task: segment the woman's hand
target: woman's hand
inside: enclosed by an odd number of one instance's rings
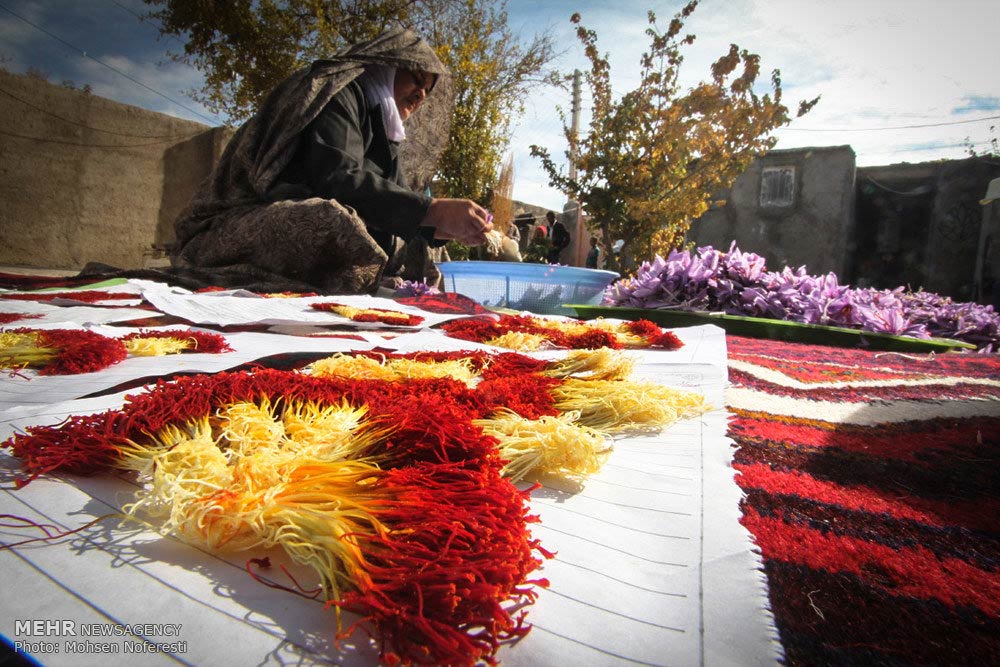
[[[456,240],[464,244],[474,246],[482,245],[486,240],[486,234],[493,230],[492,217],[483,207],[468,199],[433,199],[421,225],[435,227],[435,238],[441,240]]]

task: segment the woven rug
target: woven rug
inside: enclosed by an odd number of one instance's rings
[[[742,520],[761,550],[772,611],[788,665],[998,664],[1000,660],[1000,354],[901,355],[729,337],[731,436],[737,447],[734,463],[744,495]]]

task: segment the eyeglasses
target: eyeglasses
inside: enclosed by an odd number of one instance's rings
[[[423,72],[417,72],[407,69],[401,69],[400,73],[408,78],[410,83],[415,86],[424,90],[425,95],[429,95],[435,83],[435,76],[431,74]]]

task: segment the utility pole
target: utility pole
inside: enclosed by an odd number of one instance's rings
[[[570,246],[566,251],[569,257],[571,265],[581,266],[584,262],[587,245],[584,241],[585,230],[579,203],[569,198],[564,206],[563,216],[567,229],[571,230],[572,237]],[[570,161],[568,173],[570,180],[577,180],[577,169],[576,164],[578,156],[577,144],[579,133],[579,124],[581,105],[581,82],[582,76],[580,70],[575,70],[573,75],[572,90],[571,122],[570,131],[571,138]]]

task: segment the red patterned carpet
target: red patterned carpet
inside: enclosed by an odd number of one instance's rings
[[[733,417],[729,432],[737,447],[734,464],[744,496],[742,521],[761,548],[772,610],[788,665],[998,664],[1000,660],[1000,355],[953,354],[921,355],[871,352],[728,337],[731,388],[726,398]]]

